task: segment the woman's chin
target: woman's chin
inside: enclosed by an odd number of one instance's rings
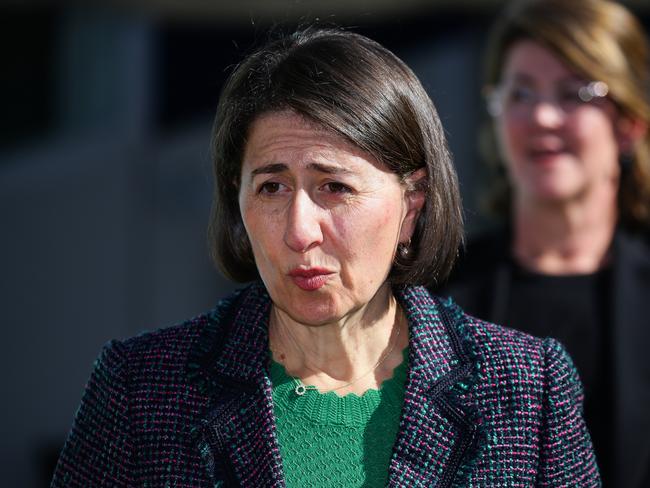
[[[304,325],[317,327],[338,321],[345,315],[341,307],[332,297],[320,296],[313,294],[309,294],[309,298],[292,296],[290,300],[275,300],[275,305],[294,321]]]
[[[313,327],[321,327],[336,322],[342,318],[342,314],[333,313],[333,311],[325,310],[311,310],[291,309],[285,311],[292,320],[303,325]]]
[[[564,203],[568,203],[575,200],[581,193],[580,185],[573,181],[573,183],[566,178],[563,179],[551,178],[543,180],[539,180],[535,182],[521,195],[523,200],[544,205],[552,204],[559,205]]]
[[[559,204],[571,201],[573,193],[560,188],[544,188],[536,193],[536,199],[542,203],[555,204]]]

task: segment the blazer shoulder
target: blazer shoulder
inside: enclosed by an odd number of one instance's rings
[[[145,332],[127,339],[109,341],[104,347],[99,360],[105,360],[107,364],[116,367],[122,363],[128,365],[129,369],[137,369],[159,367],[185,366],[195,356],[206,352],[221,335],[228,322],[228,316],[239,296],[240,290],[219,301],[213,309],[177,324]]]
[[[562,343],[551,337],[541,338],[533,336],[524,332],[485,321],[463,313],[463,320],[459,321],[462,334],[474,357],[485,368],[500,371],[510,378],[525,379],[538,387],[544,387],[542,378],[560,376],[567,376],[572,388],[578,390],[582,388],[576,368],[570,356]]]
[[[492,367],[514,371],[522,368],[536,372],[544,370],[547,353],[546,340],[528,334],[524,332],[482,320],[462,312],[462,320],[459,321],[461,332],[476,359],[483,364]]]

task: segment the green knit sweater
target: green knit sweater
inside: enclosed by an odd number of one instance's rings
[[[385,381],[379,390],[369,390],[361,396],[350,394],[340,398],[333,392],[322,394],[315,390],[308,390],[302,397],[293,392],[297,382],[287,375],[282,365],[272,361],[270,373],[273,386],[273,399],[280,450],[287,487],[380,487],[386,484],[392,447],[397,433],[403,400],[407,366],[408,348],[403,351],[404,360],[394,371],[393,378]]]

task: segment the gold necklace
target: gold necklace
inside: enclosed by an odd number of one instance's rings
[[[377,369],[392,353],[398,341],[401,330],[401,320],[398,319],[397,324],[397,331],[395,335],[395,338],[387,352],[382,356],[379,359],[371,369],[349,382],[334,388],[320,392],[325,393],[334,392],[349,386],[359,381]],[[318,387],[311,385],[305,385],[300,378],[291,376],[296,384],[294,391],[298,396],[302,396],[309,390],[314,390],[318,391]],[[285,354],[275,350],[271,349],[271,351],[284,361]]]

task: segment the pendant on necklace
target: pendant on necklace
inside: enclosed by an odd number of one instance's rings
[[[297,395],[302,396],[306,393],[307,389],[305,385],[300,382],[296,385],[296,386],[294,390]]]

